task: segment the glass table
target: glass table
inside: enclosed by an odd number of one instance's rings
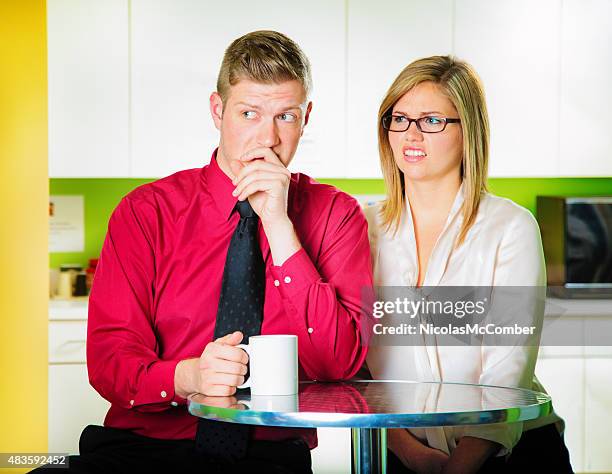
[[[352,380],[332,383],[312,382],[300,383],[299,394],[291,396],[251,396],[248,392],[229,397],[207,397],[199,394],[190,399],[189,412],[195,416],[221,421],[263,426],[300,427],[343,427],[352,429],[352,452],[354,473],[386,473],[386,428],[410,428],[499,423],[509,423],[535,419],[549,414],[552,410],[550,397],[545,394],[524,389],[470,384],[375,380]]]

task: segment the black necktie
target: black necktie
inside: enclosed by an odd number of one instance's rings
[[[263,316],[265,281],[265,267],[258,239],[258,218],[248,201],[238,201],[235,208],[240,213],[240,219],[230,241],[223,276],[214,334],[215,339],[240,330],[244,335],[243,343],[248,343],[249,337],[260,333]],[[232,462],[245,457],[247,451],[250,432],[250,426],[199,418],[196,436],[196,450],[208,456]]]

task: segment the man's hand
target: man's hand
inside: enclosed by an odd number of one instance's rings
[[[260,218],[264,226],[275,225],[289,220],[287,213],[288,192],[291,174],[278,157],[270,148],[261,147],[251,150],[241,157],[239,161],[233,161],[229,164],[235,177],[232,181],[236,188],[233,193],[240,201],[248,199],[253,209]]]
[[[181,397],[186,398],[190,395],[198,393],[208,396],[230,396],[236,392],[236,387],[244,382],[244,376],[247,372],[248,355],[241,348],[235,347],[243,340],[243,333],[236,331],[207,344],[200,358],[182,360],[177,364],[175,372],[175,393]]]
[[[288,198],[288,193],[291,174],[273,151],[269,148],[256,148],[245,154],[238,162],[234,160],[230,164],[234,178],[232,182],[237,186],[234,195],[240,200],[248,199],[253,209],[260,218],[269,244],[274,264],[280,266],[291,256],[301,249],[301,244],[296,234],[292,223],[287,214]]]

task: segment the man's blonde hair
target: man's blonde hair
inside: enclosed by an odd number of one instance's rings
[[[249,33],[233,41],[225,51],[217,81],[217,90],[224,103],[229,95],[230,87],[245,79],[264,84],[277,84],[287,81],[296,80],[301,83],[308,98],[312,86],[311,71],[308,59],[299,46],[292,40],[279,32],[267,30],[262,30]]]
[[[382,127],[382,118],[391,113],[394,106],[407,92],[422,82],[430,81],[439,86],[456,108],[461,122],[463,142],[463,153],[461,169],[465,198],[462,209],[463,221],[456,245],[461,244],[475,220],[482,195],[487,191],[486,187],[488,168],[489,142],[489,122],[483,86],[477,74],[469,64],[450,56],[433,56],[414,61],[401,72],[389,88],[380,106],[378,117],[378,135],[380,160],[388,195],[382,207],[381,215],[384,226],[396,232],[405,206],[405,185],[404,178],[395,161],[388,137],[389,132]]]

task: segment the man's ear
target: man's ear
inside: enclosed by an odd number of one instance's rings
[[[213,119],[214,124],[217,129],[220,130],[222,120],[223,110],[223,102],[218,92],[213,92],[210,96],[209,103],[210,101],[210,109],[211,115]]]
[[[312,101],[310,101],[307,106],[307,107],[304,120],[304,126],[303,124],[301,135],[303,135],[304,129],[304,127],[308,124],[310,113],[312,109]]]

